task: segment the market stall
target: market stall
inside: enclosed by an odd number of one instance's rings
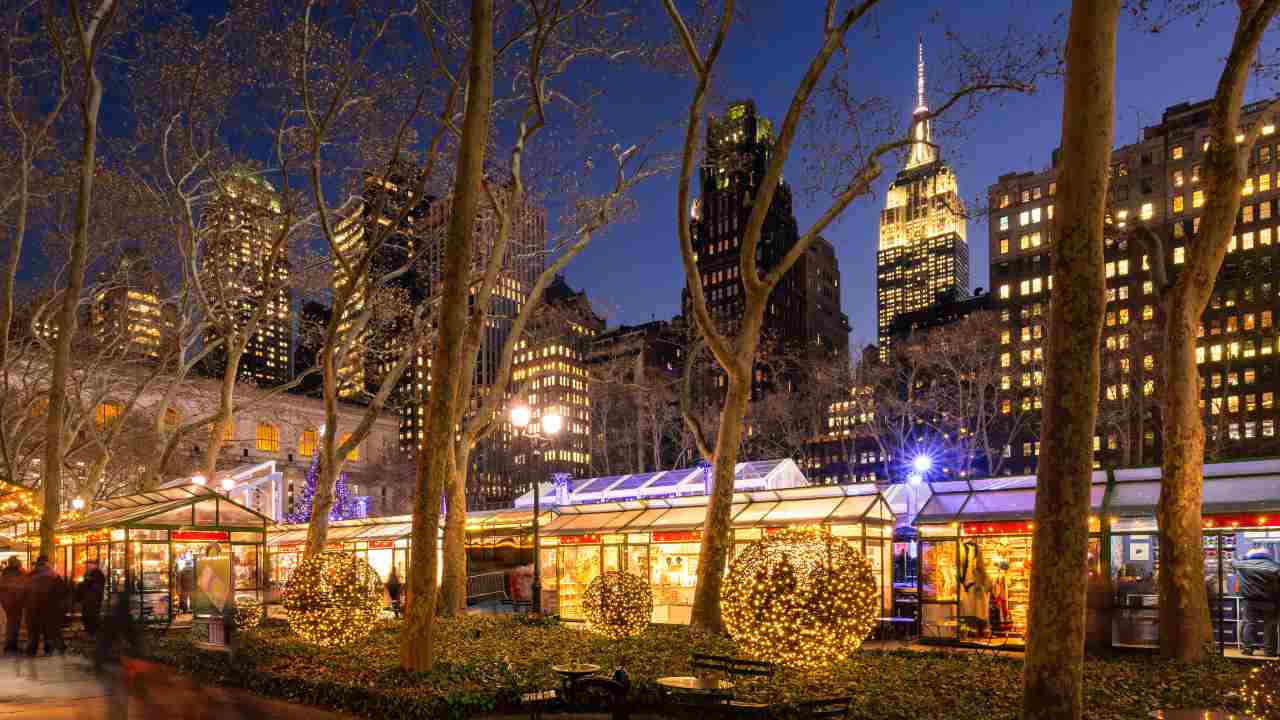
[[[1242,609],[1233,562],[1257,546],[1269,551],[1272,557],[1280,561],[1280,460],[1272,459],[1205,465],[1203,493],[1203,531],[1204,575],[1209,598],[1215,640],[1223,651],[1236,649],[1243,639]],[[1159,467],[1117,471],[1107,507],[1110,538],[1110,577],[1114,589],[1116,610],[1113,622],[1113,644],[1124,646],[1156,646],[1158,642],[1158,597],[1159,547],[1155,511],[1159,495]]]
[[[109,594],[130,591],[133,614],[146,621],[166,621],[203,603],[219,607],[239,597],[261,600],[263,588],[263,550],[268,518],[205,487],[191,485],[102,500],[85,517],[62,524],[57,531],[58,546],[51,561],[64,578],[82,578],[87,560],[96,559],[107,577]]]
[[[506,571],[532,562],[532,510],[499,510],[469,513],[467,519],[468,573]],[[367,561],[385,583],[393,568],[402,581],[407,579],[411,545],[412,515],[334,521],[329,524],[327,549],[349,552]],[[307,524],[274,526],[268,533],[267,548],[270,588],[269,601],[275,600],[301,557],[307,537]],[[542,524],[549,523],[554,516],[551,512],[542,512]]]
[[[1035,477],[1020,477],[932,483],[932,496],[915,520],[920,539],[918,592],[922,635],[926,640],[973,643],[1020,641],[1025,638],[1035,497]],[[1159,467],[1093,473],[1090,497],[1088,560],[1088,640],[1095,644],[1147,647],[1158,643],[1158,601],[1159,541],[1154,513],[1160,490]],[[1223,650],[1237,647],[1241,638],[1241,609],[1232,562],[1253,547],[1262,546],[1280,560],[1280,459],[1209,464],[1204,467],[1204,577],[1210,596],[1215,638]]]
[[[624,570],[648,579],[654,594],[653,623],[688,623],[691,611],[707,500],[706,495],[642,499],[557,507],[559,515],[543,532],[541,543],[543,610],[569,620],[582,620],[581,598],[590,582],[603,571]],[[871,563],[881,589],[883,607],[890,606],[890,558],[894,517],[874,485],[846,485],[735,492],[731,512],[733,555],[773,530],[793,526],[822,525],[863,552]]]
[[[1026,634],[1036,480],[1034,475],[1002,478],[946,481],[931,483],[932,495],[914,521],[919,537],[918,600],[921,637],[927,640],[985,642],[1021,641]],[[1094,472],[1090,494],[1089,576],[1091,592],[1103,586],[1100,518],[1107,489],[1107,473]]]

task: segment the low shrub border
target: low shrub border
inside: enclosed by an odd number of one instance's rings
[[[470,617],[441,622],[439,636],[441,660],[429,673],[405,673],[397,664],[399,622],[384,623],[366,640],[344,649],[319,648],[301,643],[278,626],[242,633],[232,653],[198,651],[186,637],[154,639],[147,648],[149,659],[178,668],[204,682],[235,686],[267,696],[374,718],[460,720],[477,716],[518,712],[515,696],[523,690],[554,687],[559,683],[550,666],[566,662],[593,662],[607,668],[624,667],[632,678],[637,707],[655,707],[654,677],[687,674],[691,652],[734,653],[731,641],[693,633],[683,627],[655,626],[639,637],[615,642],[569,626],[508,618]],[[851,717],[860,720],[919,720],[923,718],[1017,718],[1020,710],[1021,663],[1017,659],[980,657],[961,653],[864,651],[820,676],[781,672],[772,685],[739,686],[739,695],[778,702],[828,695],[852,695]],[[1246,672],[1239,664],[1217,658],[1198,666],[1182,667],[1145,654],[1090,658],[1086,664],[1086,718],[1116,720],[1145,717],[1158,708],[1220,708],[1242,710],[1237,691]]]

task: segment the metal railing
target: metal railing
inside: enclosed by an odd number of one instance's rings
[[[467,601],[470,602],[493,598],[507,599],[506,571],[494,571],[467,576]]]

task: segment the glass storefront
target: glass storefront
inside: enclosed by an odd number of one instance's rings
[[[1000,642],[1025,637],[1035,478],[1027,477],[934,483],[934,494],[916,519],[919,536],[919,591],[923,637],[939,640],[981,643],[993,638]],[[1160,494],[1158,467],[1094,473],[1088,551],[1088,641],[1126,647],[1155,647],[1158,643],[1160,546],[1154,510]],[[1258,547],[1280,560],[1280,461],[1248,461],[1205,466],[1202,543],[1205,585],[1208,592],[1215,641],[1223,652],[1234,652],[1242,641],[1243,609],[1233,562]]]
[[[669,501],[639,501],[644,507],[623,508],[611,503],[565,508],[547,529],[542,540],[543,610],[571,621],[582,620],[581,597],[587,586],[604,571],[620,569],[648,579],[654,595],[653,623],[689,623],[701,545],[701,526],[706,510],[704,496]],[[891,566],[893,515],[873,486],[845,486],[772,491],[739,497],[732,508],[732,552],[734,556],[772,530],[801,525],[821,525],[862,552],[872,565],[882,592],[882,607],[889,608],[892,599]]]
[[[193,596],[202,589],[194,568],[198,558],[227,556],[230,575],[218,593],[218,597],[261,599],[263,591],[263,549],[268,519],[204,487],[184,486],[100,501],[98,508],[81,519],[64,524],[58,532],[59,546],[50,560],[62,575],[76,582],[83,577],[87,562],[96,559],[107,578],[110,594],[129,593],[134,615],[145,621],[167,622],[174,616],[191,610]]]

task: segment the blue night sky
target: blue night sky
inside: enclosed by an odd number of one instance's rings
[[[930,72],[936,74],[947,30],[968,44],[997,40],[1010,30],[1065,35],[1065,19],[1056,19],[1066,2],[1043,8],[1034,3],[999,0],[968,0],[950,3],[906,2],[882,4],[867,28],[850,39],[852,79],[861,93],[881,95],[900,105],[904,120],[910,112],[914,89],[914,59],[917,34],[923,33]],[[639,212],[633,219],[595,241],[567,270],[569,283],[584,290],[611,325],[669,318],[678,312],[683,281],[675,229],[675,178],[657,178],[638,192]],[[1142,124],[1156,124],[1165,106],[1211,96],[1236,16],[1229,6],[1201,26],[1187,19],[1154,36],[1123,17],[1118,59],[1116,144],[1133,142]],[[760,113],[779,123],[795,85],[811,57],[818,38],[818,12],[797,10],[809,2],[752,2],[750,23],[734,27],[721,64],[724,99],[753,98]],[[984,111],[961,138],[943,139],[945,156],[956,172],[964,199],[984,198],[986,189],[1002,173],[1045,168],[1060,136],[1061,84],[1050,78],[1034,96],[1010,97]],[[849,315],[855,343],[875,336],[875,260],[878,214],[891,173],[879,182],[875,196],[858,201],[824,234],[837,248],[842,276],[842,309]],[[689,82],[635,71],[610,84],[611,91],[598,107],[621,141],[644,137],[649,129],[682,113],[692,91]],[[968,222],[972,287],[987,287],[987,226],[980,218]],[[797,211],[802,233],[821,209],[798,194]],[[1267,89],[1257,85],[1247,99],[1255,99]],[[678,140],[674,134],[667,141],[672,148]]]

